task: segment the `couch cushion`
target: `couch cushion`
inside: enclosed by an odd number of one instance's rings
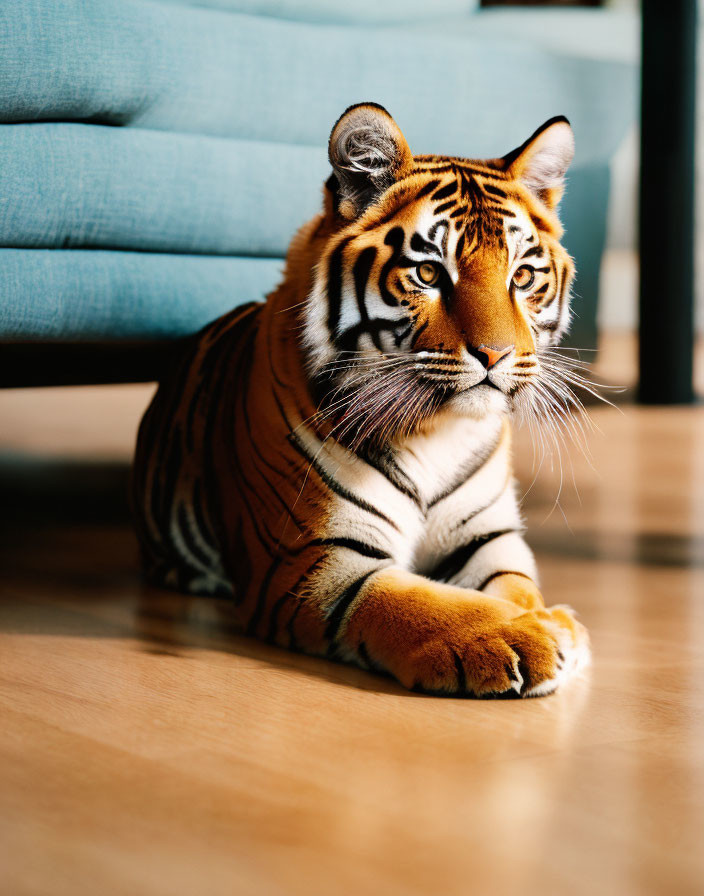
[[[0,249],[0,332],[5,340],[140,340],[178,337],[195,331],[206,323],[245,301],[262,299],[280,277],[283,266],[282,260],[104,251]]]
[[[38,123],[0,127],[0,246],[53,248],[102,247],[155,251],[283,257],[294,231],[321,208],[323,183],[330,172],[325,149],[305,146],[230,140],[135,129],[100,127],[95,125]]]

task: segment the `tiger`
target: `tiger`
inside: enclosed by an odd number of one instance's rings
[[[477,697],[534,697],[548,694],[586,668],[590,654],[587,632],[568,605],[546,608],[539,587],[535,559],[526,542],[512,466],[511,432],[521,402],[540,393],[544,351],[558,341],[569,325],[573,261],[562,245],[558,207],[575,144],[570,122],[561,116],[550,119],[519,147],[503,157],[480,161],[441,155],[413,155],[398,125],[384,107],[368,101],[348,108],[331,129],[328,151],[332,172],[324,185],[322,210],[296,233],[289,246],[281,284],[263,301],[238,306],[190,338],[159,385],[139,427],[132,478],[132,501],[145,578],[154,586],[230,598],[244,633],[283,648],[355,665],[425,694]]]

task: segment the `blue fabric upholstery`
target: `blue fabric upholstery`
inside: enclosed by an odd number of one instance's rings
[[[263,297],[280,276],[283,263],[277,259],[200,256],[133,252],[24,250],[0,249],[0,294],[8,298],[0,307],[0,329],[8,338],[26,340],[38,335],[50,340],[157,339],[187,335],[239,303]]]
[[[294,230],[317,210],[327,167],[325,145],[331,125],[347,105],[364,99],[380,102],[392,111],[414,151],[479,156],[501,155],[520,143],[544,120],[559,112],[571,118],[576,134],[577,154],[564,207],[568,245],[581,269],[579,320],[588,339],[593,325],[608,187],[608,160],[635,115],[636,71],[632,64],[565,53],[492,28],[472,0],[396,0],[348,5],[314,0],[214,0],[198,3],[141,0],[6,0],[0,11],[0,248],[0,339],[112,339],[175,336],[201,325],[231,306],[262,296],[276,283],[285,249]],[[431,24],[419,24],[433,8]],[[607,29],[609,18],[593,19]]]
[[[0,196],[13,199],[0,204],[0,246],[38,248],[98,247],[152,251],[265,256],[283,256],[294,230],[320,209],[323,182],[330,172],[324,148],[213,138],[193,135],[91,125],[38,123],[0,127]]]

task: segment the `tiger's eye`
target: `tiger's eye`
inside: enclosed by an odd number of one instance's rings
[[[529,288],[533,284],[535,277],[534,271],[530,266],[524,265],[517,269],[513,276],[512,281],[516,288],[524,290]]]
[[[434,285],[439,278],[439,271],[436,265],[426,262],[417,266],[416,272],[419,279],[423,284],[430,286]]]

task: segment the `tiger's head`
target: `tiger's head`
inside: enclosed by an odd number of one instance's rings
[[[562,116],[546,122],[520,147],[502,158],[478,161],[442,156],[414,156],[397,124],[383,107],[367,103],[350,107],[334,125],[328,146],[333,172],[327,184],[323,236],[303,317],[305,360],[316,394],[349,442],[359,444],[368,439],[387,439],[412,432],[441,410],[477,417],[510,412],[541,380],[541,352],[560,339],[569,324],[569,293],[574,264],[559,241],[562,231],[556,211],[563,190],[564,176],[575,149],[570,123]]]

